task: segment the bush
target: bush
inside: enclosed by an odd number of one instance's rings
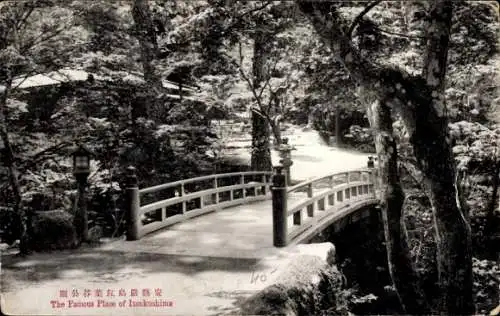
[[[20,239],[21,224],[19,216],[10,208],[6,208],[0,207],[0,243],[6,243],[10,245],[14,244],[16,240]]]
[[[40,212],[34,216],[32,224],[32,249],[36,251],[52,250],[57,249],[66,249],[73,248],[78,245],[76,230],[73,225],[73,216],[64,210],[52,210],[54,211]]]
[[[368,128],[361,127],[357,125],[353,125],[349,127],[348,133],[344,135],[344,141],[346,145],[351,146],[361,151],[370,153],[375,152],[374,139],[370,129]]]
[[[497,262],[486,260],[479,260],[473,257],[473,282],[474,296],[477,312],[480,314],[487,314],[494,308],[499,305],[500,291],[500,268]]]

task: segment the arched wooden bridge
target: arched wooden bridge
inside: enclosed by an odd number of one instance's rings
[[[143,251],[157,251],[170,254],[201,255],[220,257],[257,257],[271,253],[275,249],[307,242],[327,227],[333,226],[335,230],[369,215],[369,206],[379,204],[376,194],[374,168],[367,168],[345,172],[329,174],[291,186],[287,186],[282,167],[277,167],[274,172],[245,172],[217,174],[182,180],[146,188],[138,188],[133,168],[129,169],[128,186],[126,193],[128,221],[127,240],[121,243],[124,250],[135,244]]]

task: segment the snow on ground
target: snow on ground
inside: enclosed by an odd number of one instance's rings
[[[293,164],[291,168],[292,179],[300,181],[325,175],[330,173],[346,171],[366,167],[369,156],[374,154],[366,154],[334,147],[328,146],[317,131],[302,129],[298,127],[293,127],[282,136],[289,138],[289,144],[296,148],[292,152]],[[237,157],[246,163],[250,164],[250,137],[247,141],[227,142],[224,144],[229,147],[239,147],[226,150],[226,155],[233,157]],[[273,165],[278,165],[280,158],[276,150],[272,150],[272,159]]]

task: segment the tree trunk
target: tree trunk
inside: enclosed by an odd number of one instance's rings
[[[342,141],[341,128],[341,109],[339,105],[338,104],[335,108],[335,130],[336,144],[339,148],[343,145]]]
[[[393,136],[392,119],[389,107],[385,104],[376,101],[371,104],[367,103],[367,112],[370,119],[371,126],[375,131],[375,143],[379,164],[378,168],[381,186],[381,198],[382,214],[389,270],[392,281],[402,306],[407,314],[429,314],[430,310],[419,283],[418,276],[414,268],[408,244],[408,238],[402,208],[404,203],[405,195],[401,185],[398,167],[398,158],[397,145]]]
[[[19,232],[20,240],[20,250],[22,254],[27,254],[31,251],[30,240],[30,219],[27,218],[22,205],[22,200],[21,189],[18,178],[18,168],[17,168],[14,154],[10,140],[8,128],[8,118],[9,116],[7,104],[8,95],[11,88],[12,79],[8,78],[4,90],[0,99],[0,136],[4,145],[5,158],[4,159],[8,172],[9,183],[14,196],[14,213],[18,215],[21,225],[20,224],[21,231]]]
[[[270,133],[269,124],[266,118],[253,110],[251,115],[252,123],[252,142],[251,165],[252,170],[269,171],[272,169],[272,165],[270,147]],[[254,37],[253,62],[253,88],[257,91],[259,91],[260,84],[264,81],[264,67],[266,55],[266,39],[263,32],[256,30]]]
[[[252,112],[252,142],[251,165],[251,169],[261,171],[270,171],[272,167],[270,148],[269,144],[270,136],[269,126],[267,120],[259,114],[253,111]]]
[[[154,26],[149,6],[147,0],[134,0],[132,12],[133,19],[136,27],[136,33],[141,49],[141,59],[144,75],[144,80],[153,88],[157,88],[162,86],[161,77],[157,74],[153,65],[153,62],[157,55],[158,48]]]
[[[440,311],[449,314],[473,314],[475,310],[472,291],[473,278],[472,271],[472,242],[470,225],[463,211],[455,181],[456,176],[455,163],[448,133],[448,123],[444,92],[446,79],[447,61],[453,9],[452,1],[446,0],[434,0],[430,9],[427,30],[427,46],[422,75],[426,82],[428,89],[428,101],[419,105],[415,132],[412,137],[415,155],[429,185],[435,225],[435,236],[437,244],[437,257],[439,278],[442,292]]]
[[[498,159],[495,164],[492,171],[493,176],[492,193],[491,198],[488,204],[487,209],[486,222],[484,230],[487,237],[487,255],[490,260],[498,260],[495,243],[498,242],[494,236],[495,228],[498,224],[496,220],[495,213],[498,205],[497,201],[498,201],[497,197],[499,189],[500,183],[500,159]]]
[[[309,18],[320,36],[330,45],[332,51],[349,72],[351,77],[367,90],[376,95],[379,100],[384,100],[400,114],[410,137],[419,168],[423,173],[426,186],[428,189],[434,217],[439,279],[441,288],[439,312],[446,315],[473,314],[471,233],[469,224],[463,212],[455,182],[455,163],[447,130],[447,122],[444,93],[449,37],[451,26],[452,0],[433,0],[429,18],[427,50],[422,76],[415,76],[395,67],[381,67],[362,56],[352,44],[343,25],[348,25],[338,11],[338,3],[299,0],[299,7]]]

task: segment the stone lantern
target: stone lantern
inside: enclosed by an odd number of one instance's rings
[[[82,241],[88,241],[88,217],[86,199],[86,194],[87,180],[90,173],[90,162],[92,155],[88,149],[81,145],[79,145],[73,153],[73,173],[77,181],[78,187],[76,202],[76,214],[74,214],[74,224],[78,235]]]

